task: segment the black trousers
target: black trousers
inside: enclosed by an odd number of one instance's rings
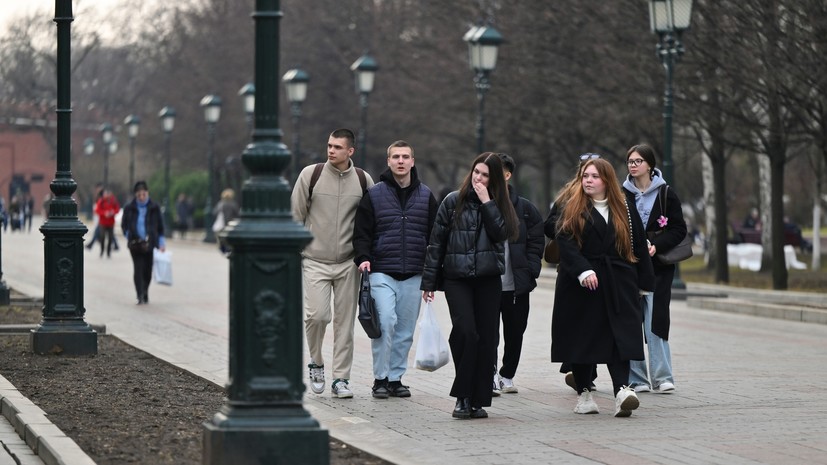
[[[110,256],[113,245],[117,250],[117,244],[114,243],[115,239],[114,234],[114,227],[107,227],[101,226],[100,231],[101,236],[99,239],[101,248],[100,255],[103,256],[105,249],[107,256]]]
[[[501,280],[499,276],[459,279],[445,279],[444,290],[452,321],[452,328],[449,340],[456,372],[450,395],[457,398],[470,398],[472,407],[483,407],[491,405],[492,391],[492,379],[491,362],[496,359],[496,350],[499,328],[499,306],[501,295]]]
[[[520,359],[523,342],[523,336],[527,326],[529,314],[529,294],[515,295],[515,291],[502,291],[499,310],[503,326],[503,334],[504,346],[502,366],[498,373],[504,378],[514,378]],[[497,364],[495,353],[495,370]]]
[[[140,302],[148,302],[148,289],[152,278],[153,256],[153,252],[151,249],[148,253],[137,252],[130,250],[131,257],[133,262],[133,279],[137,297]]]
[[[623,386],[627,386],[629,382],[630,366],[630,361],[619,361],[606,364],[612,380],[614,394],[616,395]],[[577,392],[581,392],[589,387],[596,376],[596,364],[571,364],[572,370],[577,388]]]

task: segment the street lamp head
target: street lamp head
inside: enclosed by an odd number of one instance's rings
[[[220,98],[215,95],[208,95],[203,97],[200,103],[204,110],[205,121],[210,124],[214,124],[218,122],[220,118],[221,106],[222,103]]]
[[[161,109],[158,115],[161,120],[162,124],[162,128],[164,132],[168,134],[171,133],[174,127],[176,113],[173,107],[166,106]]]
[[[125,118],[124,123],[128,129],[128,133],[129,137],[134,139],[138,135],[140,123],[140,118],[136,115],[132,114]]]
[[[118,147],[118,143],[116,139],[112,139],[107,145],[107,149],[108,147],[109,154],[113,154],[117,151]]]
[[[496,66],[498,52],[498,48],[504,41],[503,37],[497,30],[492,27],[486,26],[474,26],[464,35],[463,40],[467,42],[469,47],[469,62],[471,69],[477,72],[488,72],[494,70]]]
[[[675,32],[679,33],[687,29],[690,25],[693,0],[650,0],[649,4],[650,16],[650,27],[652,32],[660,34],[671,32]]]
[[[238,95],[242,97],[244,110],[247,115],[252,115],[255,110],[255,87],[253,83],[247,83],[239,90]]]
[[[84,141],[84,154],[88,156],[92,155],[94,152],[94,148],[95,144],[94,139],[90,138],[86,138]]]
[[[100,127],[103,143],[108,144],[112,141],[113,135],[113,129],[112,125],[108,123],[103,123]]]
[[[292,103],[296,103],[300,104],[304,102],[306,98],[308,84],[310,79],[307,73],[300,69],[291,69],[286,72],[283,77],[287,92],[288,101]]]
[[[356,89],[358,93],[367,94],[372,92],[374,85],[375,72],[379,69],[377,62],[369,55],[366,52],[351,65],[351,70],[355,73],[356,83]]]

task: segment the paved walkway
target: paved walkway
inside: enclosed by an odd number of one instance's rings
[[[337,438],[397,464],[498,464],[515,462],[569,464],[762,464],[827,463],[827,396],[820,395],[827,382],[827,325],[712,311],[688,306],[686,301],[672,303],[672,346],[677,392],[671,395],[641,394],[641,407],[628,419],[614,418],[610,382],[605,366],[599,369],[597,402],[602,413],[582,417],[571,412],[577,399],[549,359],[553,274],[546,271],[540,287],[532,295],[532,309],[520,366],[515,382],[521,392],[495,398],[487,420],[455,420],[449,415],[455,401],[447,395],[454,373],[452,364],[432,373],[411,369],[404,378],[414,394],[409,399],[375,400],[369,395],[372,382],[370,342],[358,326],[352,380],[355,399],[331,399],[327,390],[323,395],[305,394],[305,407]],[[130,259],[125,249],[108,259],[86,251],[85,272],[85,305],[88,323],[106,325],[107,331],[137,347],[222,385],[227,379],[228,263],[211,244],[176,240],[169,243],[173,256],[175,281],[173,287],[151,285],[149,306],[134,306]],[[43,295],[43,246],[41,234],[4,234],[3,239],[3,272],[8,285],[33,297]],[[438,294],[435,306],[446,334],[450,327],[444,296]],[[333,337],[329,331],[326,356],[329,360]]]

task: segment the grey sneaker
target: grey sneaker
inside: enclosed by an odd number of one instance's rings
[[[340,378],[333,381],[331,388],[331,393],[332,397],[343,398],[353,398],[353,392],[349,388],[349,380]]]
[[[319,394],[323,393],[325,388],[325,384],[324,367],[321,365],[317,365],[312,362],[308,366],[309,369],[310,387],[313,393]]]
[[[495,373],[493,378],[492,393],[492,397],[498,397],[501,395],[500,386],[500,375],[497,373]]]

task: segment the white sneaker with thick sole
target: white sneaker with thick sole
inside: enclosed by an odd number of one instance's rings
[[[579,396],[574,412],[578,414],[595,414],[599,413],[598,406],[594,400],[591,391],[585,389]]]
[[[639,400],[632,388],[625,386],[620,389],[620,390],[616,396],[616,406],[615,417],[627,417],[631,416],[633,410],[637,409],[639,406]]]
[[[505,378],[501,378],[500,383],[500,389],[502,393],[518,393],[518,389],[513,383],[513,379]]]
[[[669,394],[674,393],[676,389],[674,384],[670,382],[663,382],[656,388],[654,390],[655,393],[664,394]]]
[[[633,388],[636,393],[646,392],[650,392],[651,390],[650,386],[646,384],[638,384],[633,387]]]
[[[308,367],[309,369],[310,387],[313,393],[319,394],[323,393],[325,388],[325,384],[324,367],[320,365],[316,365],[312,360]]]
[[[492,397],[498,397],[501,395],[500,386],[500,375],[497,373],[495,373],[493,378],[492,391]]]
[[[353,392],[349,388],[349,383],[347,379],[337,379],[332,382],[331,388],[331,393],[332,397],[343,398],[353,398]]]

